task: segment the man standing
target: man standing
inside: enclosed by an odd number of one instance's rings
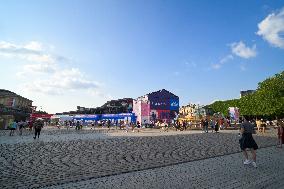
[[[184,121],[182,122],[183,130],[183,131],[187,131],[186,130],[187,126],[186,128],[187,124],[186,121]]]
[[[107,125],[108,131],[110,131],[111,121],[109,120],[107,120]]]
[[[39,138],[40,133],[43,126],[43,122],[39,119],[37,119],[34,124],[35,135],[34,138],[35,140],[37,135],[38,137]]]
[[[204,132],[207,133],[208,133],[208,129],[209,123],[207,117],[203,123],[204,125]]]
[[[80,122],[78,121],[77,120],[75,130],[79,130],[80,128]]]

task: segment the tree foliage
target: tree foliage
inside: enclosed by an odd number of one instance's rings
[[[214,112],[218,112],[222,113],[227,116],[229,107],[239,107],[241,115],[245,115],[261,117],[284,117],[284,70],[282,72],[271,77],[259,83],[256,92],[252,94],[247,95],[239,99],[236,99],[224,101],[217,101],[207,106],[211,108]]]

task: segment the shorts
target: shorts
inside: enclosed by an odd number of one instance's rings
[[[239,140],[241,150],[245,150],[247,148],[257,150],[258,148],[258,146],[252,136],[252,134],[244,133],[246,134],[243,134],[241,138]]]

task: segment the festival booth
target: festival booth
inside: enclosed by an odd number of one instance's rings
[[[76,115],[73,117],[74,121],[83,121],[85,122],[96,121],[100,120],[100,115],[89,114],[87,115]]]
[[[52,114],[40,114],[32,113],[30,116],[31,119],[35,119],[39,118],[44,119],[49,119],[54,115]]]
[[[30,121],[33,121],[37,119],[41,119],[45,121],[45,122],[49,122],[50,121],[52,116],[54,115],[52,114],[41,114],[34,113],[30,114]]]
[[[60,114],[59,119],[60,122],[71,121],[73,120],[73,116],[65,115],[61,115]]]
[[[60,116],[58,115],[53,115],[53,117],[52,115],[50,119],[52,124],[53,123],[59,122]]]
[[[134,113],[122,113],[118,114],[102,114],[101,117],[102,120],[110,120],[114,121],[118,120],[122,120],[130,122],[136,122],[136,117]]]
[[[63,123],[67,121],[71,121],[73,120],[73,116],[65,115],[53,115],[52,117],[51,115],[50,122],[51,120],[51,125],[57,125],[59,123],[63,124]]]

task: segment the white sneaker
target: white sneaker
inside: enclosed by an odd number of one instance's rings
[[[249,165],[251,162],[252,161],[247,159],[244,161],[244,165]]]
[[[252,162],[253,167],[257,168],[257,166],[256,162]]]

